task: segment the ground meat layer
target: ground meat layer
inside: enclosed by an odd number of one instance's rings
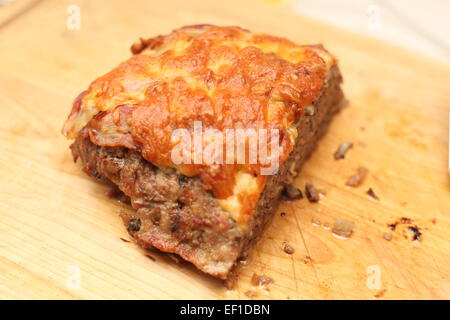
[[[334,66],[330,71],[325,84],[318,98],[313,104],[313,114],[301,117],[296,124],[298,136],[294,150],[281,166],[277,174],[270,177],[259,200],[254,214],[245,227],[239,226],[229,213],[221,209],[217,201],[210,192],[205,191],[199,179],[187,177],[170,168],[161,169],[146,161],[139,153],[120,147],[100,147],[91,142],[89,138],[81,132],[71,147],[75,159],[81,158],[85,172],[98,179],[104,179],[116,185],[130,200],[131,205],[135,210],[134,214],[122,214],[123,219],[128,231],[143,248],[153,247],[165,252],[174,253],[193,264],[199,269],[218,278],[226,279],[238,259],[245,256],[248,248],[261,232],[275,210],[283,187],[292,181],[326,129],[331,118],[338,110],[343,96],[340,88],[341,78],[338,68]]]

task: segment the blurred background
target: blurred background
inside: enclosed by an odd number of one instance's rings
[[[426,55],[446,62],[450,61],[450,0],[444,0],[317,0],[258,0],[262,2],[266,2],[278,7],[286,7],[292,12],[322,20],[353,31],[378,38],[413,50]],[[17,16],[33,7],[32,3],[38,4],[45,0],[0,0],[0,26],[13,19]],[[158,3],[158,1],[149,0],[149,4]],[[131,6],[134,1],[129,1]],[[16,15],[11,15],[12,11]],[[73,0],[74,4],[78,1]]]
[[[438,59],[450,60],[450,0],[322,0],[280,0],[297,12],[323,20],[343,27],[388,41],[414,50]],[[281,2],[276,0],[265,0],[275,2]]]

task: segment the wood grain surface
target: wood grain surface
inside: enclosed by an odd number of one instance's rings
[[[448,116],[450,100],[450,67],[388,44],[347,32],[292,13],[281,5],[262,1],[203,1],[166,0],[162,1],[56,0],[26,1],[21,1],[19,11],[0,7],[0,112],[0,298],[109,299],[152,298],[183,298],[187,299],[248,298],[249,291],[257,295],[253,298],[296,299],[404,299],[450,298],[450,180],[447,170]],[[134,243],[121,240],[129,239],[118,213],[127,209],[107,196],[107,188],[89,179],[72,160],[68,147],[70,143],[59,132],[69,111],[72,99],[94,79],[130,56],[129,47],[138,38],[167,33],[180,26],[199,23],[242,26],[252,30],[283,36],[301,44],[322,43],[338,57],[345,80],[344,89],[350,104],[337,117],[295,183],[301,189],[308,180],[327,192],[318,203],[312,204],[305,200],[283,203],[261,241],[254,247],[246,264],[240,267],[240,277],[234,289],[227,291],[222,282],[202,274],[187,264],[178,265],[164,255],[139,249]],[[354,235],[346,240],[335,238],[327,227],[337,219],[344,219],[355,223]],[[398,226],[394,232],[386,226],[403,217],[411,218],[424,234],[420,242],[409,240],[407,226]],[[81,29],[69,30],[66,26],[68,5],[78,5],[81,10]],[[369,173],[362,186],[354,188],[345,186],[345,181],[360,166],[368,167]],[[253,273],[269,276],[276,280],[266,291],[253,288],[250,282]],[[351,141],[355,144],[344,160],[334,161],[333,152],[342,141]],[[366,195],[367,188],[372,188],[381,199],[377,202]],[[288,243],[296,250],[291,256],[283,252],[283,243]],[[393,234],[392,241],[383,240],[383,233]],[[312,219],[319,219],[322,226],[313,226]]]

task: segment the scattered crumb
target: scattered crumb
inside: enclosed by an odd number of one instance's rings
[[[335,235],[339,237],[345,238],[349,238],[352,234],[353,232],[353,228],[356,226],[352,223],[342,219],[339,219],[334,222],[332,232]]]
[[[406,217],[402,217],[400,220],[401,223],[404,224],[408,224],[412,223],[412,220],[411,219]]]
[[[431,220],[432,224],[436,224],[437,220],[438,219],[434,218]]]
[[[290,245],[286,243],[283,245],[283,249],[286,254],[292,255],[295,251],[295,249]]]
[[[273,279],[267,276],[263,275],[259,275],[255,273],[253,273],[252,277],[250,282],[253,287],[253,288],[245,292],[245,295],[251,299],[256,297],[260,294],[262,293],[266,294],[271,290],[267,287],[272,283],[274,283]]]
[[[393,231],[395,231],[397,224],[398,223],[391,223],[393,224],[388,224],[389,229]]]
[[[386,289],[383,289],[378,292],[379,293],[374,294],[374,297],[379,298],[383,297],[386,292]]]
[[[379,198],[375,193],[372,188],[369,188],[366,193],[372,198],[376,200],[379,200]]]
[[[251,284],[255,286],[266,286],[274,282],[275,281],[271,278],[267,276],[263,275],[258,275],[255,273],[253,273],[253,275],[251,279]]]
[[[388,224],[389,229],[393,231],[397,230],[400,231],[402,236],[406,239],[410,238],[413,241],[421,241],[422,237],[422,233],[420,229],[417,225],[414,224],[412,219],[407,217],[401,217],[399,220],[392,223]],[[412,232],[412,238],[407,235],[407,232],[405,232],[405,228],[406,226],[406,230]],[[401,230],[398,226],[402,226]]]
[[[359,167],[358,170],[357,174],[353,175],[349,177],[346,183],[347,186],[356,187],[362,184],[367,174],[368,170],[364,167]]]
[[[282,217],[286,216],[286,213],[285,212],[281,212],[280,215]]]
[[[323,226],[323,227],[325,230],[329,230],[330,229],[330,225],[328,223],[324,223]]]
[[[303,198],[303,194],[300,189],[295,187],[290,184],[289,184],[285,186],[283,190],[283,198],[289,200],[299,200]]]
[[[312,258],[309,256],[305,256],[304,261],[303,259],[304,264],[307,264],[312,263]]]
[[[346,158],[345,157],[345,155],[348,150],[353,147],[353,143],[351,142],[344,142],[340,144],[338,148],[334,154],[334,158],[337,160]]]
[[[413,232],[413,239],[411,240],[416,241],[420,241],[422,236],[422,234],[417,226],[411,226],[407,229],[412,232]]]
[[[151,260],[155,262],[156,262],[156,259],[152,256],[148,254],[145,255]]]
[[[319,219],[315,218],[313,218],[312,221],[311,221],[314,226],[321,226],[321,223]]]
[[[388,241],[391,241],[393,237],[394,236],[390,233],[384,233],[383,236],[384,239]]]
[[[319,192],[312,183],[306,183],[305,186],[305,192],[307,199],[311,202],[317,202],[320,200],[320,196]]]
[[[120,238],[123,242],[127,242],[128,243],[132,241],[125,239],[121,237]]]

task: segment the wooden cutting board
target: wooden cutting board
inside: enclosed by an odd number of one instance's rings
[[[447,168],[450,67],[396,47],[296,15],[284,7],[261,1],[193,1],[175,0],[153,1],[114,1],[108,0],[32,1],[18,0],[16,4],[0,9],[0,223],[0,298],[188,298],[200,299],[221,298],[246,298],[249,290],[259,298],[294,299],[337,299],[450,298],[450,180]],[[199,23],[242,26],[252,30],[284,36],[302,44],[322,43],[339,58],[345,80],[344,89],[350,104],[336,118],[295,184],[302,188],[307,180],[327,192],[316,205],[303,200],[283,204],[245,265],[241,265],[239,281],[233,290],[225,289],[222,282],[202,274],[189,265],[178,265],[161,253],[150,252],[151,259],[129,239],[118,213],[126,208],[107,197],[107,188],[89,179],[72,160],[68,147],[70,143],[59,132],[70,108],[72,99],[94,79],[130,56],[128,48],[136,39],[166,33],[180,26]],[[345,240],[335,238],[327,227],[337,219],[345,219],[355,224],[353,237]],[[403,224],[391,232],[387,226],[403,217],[411,218],[423,234],[421,242],[404,238],[411,234]],[[70,30],[66,27],[67,7],[74,4],[81,8],[81,30]],[[355,188],[345,187],[346,180],[359,166],[368,167],[369,173],[362,186]],[[268,291],[255,290],[249,282],[253,273],[269,276],[275,280]],[[333,152],[342,141],[351,141],[355,144],[344,160],[334,161]],[[282,252],[283,243],[288,243],[296,250],[292,256]],[[371,187],[381,199],[376,202],[365,194]],[[394,236],[390,242],[382,238],[386,231]],[[318,219],[322,226],[313,226],[312,219]]]

